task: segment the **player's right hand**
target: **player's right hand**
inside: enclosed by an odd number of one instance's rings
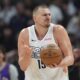
[[[32,50],[29,46],[25,45],[24,44],[21,48],[20,53],[22,54],[19,55],[21,60],[21,58],[24,59],[22,58],[26,59],[30,58],[32,54]]]
[[[29,46],[25,45],[23,46],[24,50],[24,54],[26,55],[23,56],[31,57],[32,51],[32,50]]]
[[[26,45],[22,45],[20,48],[19,53],[19,62],[18,62],[22,71],[25,71],[30,63],[31,59],[31,57],[32,51],[30,47]]]

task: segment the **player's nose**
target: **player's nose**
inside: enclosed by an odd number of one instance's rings
[[[50,19],[51,17],[51,15],[49,14],[47,14],[47,19]]]

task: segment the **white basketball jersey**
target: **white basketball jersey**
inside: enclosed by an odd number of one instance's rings
[[[54,24],[50,24],[49,28],[46,34],[42,40],[38,40],[38,39],[35,32],[35,25],[32,25],[32,26],[28,28],[29,32],[29,43],[30,45],[33,49],[32,56],[30,64],[25,72],[25,80],[68,80],[68,73],[66,73],[62,70],[64,69],[59,67],[55,68],[50,68],[44,65],[41,61],[40,56],[40,52],[41,48],[45,46],[45,45],[52,44],[56,44],[57,45],[55,42],[54,35],[53,34]]]

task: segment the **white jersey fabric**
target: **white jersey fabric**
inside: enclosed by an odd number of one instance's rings
[[[33,50],[32,55],[31,62],[26,71],[25,72],[25,80],[68,80],[68,73],[66,73],[62,70],[64,69],[59,67],[55,68],[50,68],[46,66],[41,62],[40,57],[40,52],[41,48],[49,44],[56,44],[57,45],[54,38],[53,32],[53,28],[55,25],[51,23],[48,30],[46,34],[42,40],[38,40],[37,36],[35,32],[35,25],[32,25],[32,26],[28,28],[29,32],[29,43],[31,48],[32,46]]]

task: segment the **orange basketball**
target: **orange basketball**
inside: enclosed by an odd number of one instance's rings
[[[42,48],[40,53],[40,57],[42,62],[47,65],[57,64],[57,65],[61,62],[62,58],[62,54],[60,48],[57,46],[51,44],[49,45],[45,48]]]

